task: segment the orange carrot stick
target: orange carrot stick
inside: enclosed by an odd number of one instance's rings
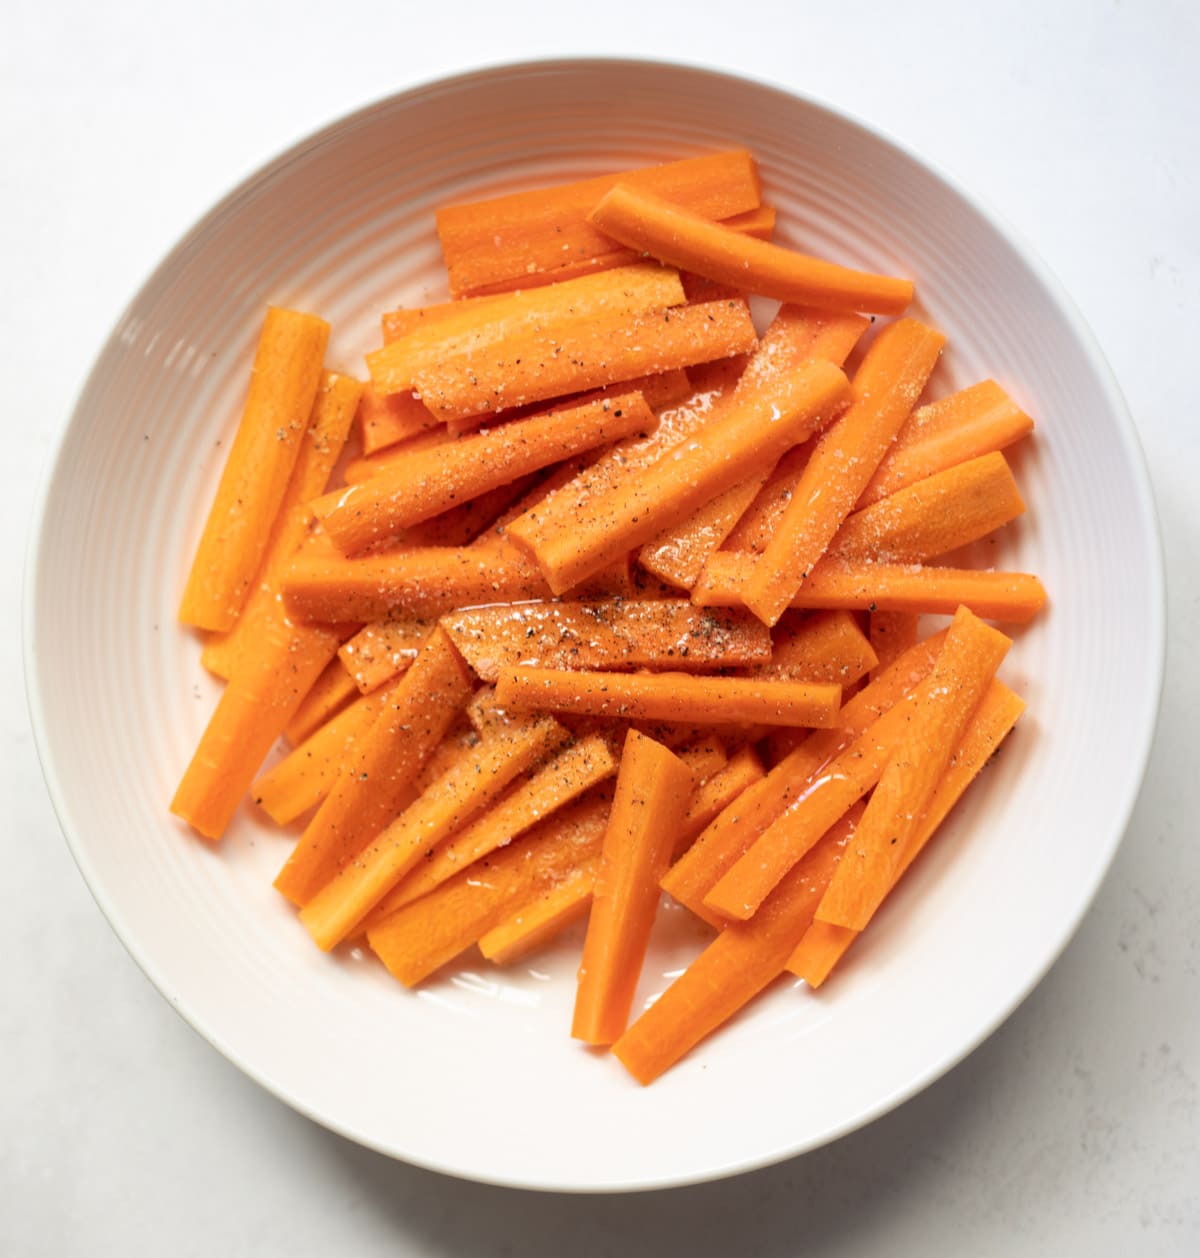
[[[850,613],[843,611],[811,613],[785,613],[772,632],[773,647],[770,661],[753,669],[752,676],[799,681],[832,683],[844,687],[852,685],[878,665],[878,656]]]
[[[722,549],[726,551],[748,551],[754,554],[762,554],[775,532],[816,445],[815,438],[793,449],[781,459],[724,542]]]
[[[919,699],[911,722],[880,777],[843,867],[837,872],[816,913],[820,920],[862,931],[897,877],[904,852],[971,719],[1012,641],[963,608],[956,613],[930,680],[928,693]]]
[[[440,423],[413,394],[400,392],[385,396],[380,395],[368,384],[364,390],[359,406],[359,423],[363,455],[369,456],[425,431],[437,428]]]
[[[387,827],[351,863],[344,866],[308,903],[299,916],[318,945],[327,951],[343,940],[417,863],[423,852],[434,846],[500,795],[509,783],[569,736],[565,729],[550,718],[537,718],[499,730],[491,737],[483,740],[469,759],[449,770]]]
[[[589,222],[624,245],[712,279],[763,296],[837,311],[900,314],[913,301],[913,283],[907,280],[853,270],[750,237],[658,197],[625,184],[618,184],[603,196],[587,218]]]
[[[918,641],[919,615],[909,612],[876,611],[869,614],[869,641],[878,658],[878,668],[885,668],[911,648]]]
[[[673,456],[661,458],[630,483],[616,485],[589,504],[588,512],[571,530],[537,538],[535,554],[552,588],[560,592],[652,537],[746,477],[772,464],[786,449],[804,439],[845,398],[847,386],[842,372],[832,364],[816,361],[807,364],[778,381],[778,388],[752,393],[741,405],[724,408],[704,430],[704,441],[690,442]],[[523,539],[510,527],[509,536],[520,544]]]
[[[939,827],[941,823],[1011,730],[1024,710],[1024,702],[1000,682],[993,681],[973,716],[961,741],[921,818],[916,831],[905,848],[898,870],[891,883],[893,888]],[[788,960],[787,969],[815,988],[821,985],[860,932],[822,921],[813,921]]]
[[[746,592],[746,605],[768,624],[773,624],[804,584],[858,498],[925,385],[938,359],[945,337],[915,320],[903,319],[883,329],[870,348],[854,378],[855,402],[821,439],[810,458],[771,541],[755,564]]]
[[[612,1044],[625,1029],[659,900],[658,884],[669,862],[672,843],[672,823],[685,809],[693,789],[693,775],[686,765],[660,744],[631,729],[624,743],[614,798],[597,875],[580,968],[571,1035],[590,1044]]]
[[[339,658],[361,693],[369,693],[401,674],[412,664],[433,627],[431,620],[397,614],[367,624],[339,648]]]
[[[586,915],[590,907],[599,859],[594,858],[568,872],[564,879],[537,899],[479,937],[478,946],[484,958],[498,965],[508,965],[542,948],[565,929]]]
[[[599,787],[577,803],[552,816],[503,851],[484,860],[486,877],[479,877],[479,870],[466,870],[425,897],[393,913],[367,933],[368,943],[396,978],[410,988],[453,959],[513,913],[530,904],[599,855],[612,799],[606,787]]]
[[[472,684],[467,669],[443,632],[434,629],[409,671],[391,688],[374,723],[347,758],[339,776],[275,880],[275,888],[295,904],[306,904],[375,836],[418,797],[416,777],[470,697]]]
[[[286,491],[317,392],[330,327],[323,321],[312,316],[272,307],[268,311],[257,347],[246,404],[183,592],[179,620],[204,629],[227,630],[234,625],[268,545],[271,529]]]
[[[614,1045],[612,1051],[641,1084],[649,1084],[758,994],[783,971],[786,961],[807,928],[853,832],[855,816],[850,814],[836,825],[775,890],[752,921],[732,924],[722,931],[672,985],[650,1006]]]
[[[727,677],[702,677],[679,673],[635,674],[596,671],[578,672],[530,667],[503,669],[497,685],[497,702],[503,707],[519,711],[541,710],[610,717],[685,722],[698,725],[739,723],[827,727],[836,724],[841,695],[839,686]]]
[[[558,669],[670,669],[674,671],[709,671],[763,662],[770,658],[770,636],[763,626],[747,613],[726,618],[702,612],[681,600],[645,600],[596,603],[544,602],[476,608],[452,613],[440,622],[452,641],[481,679],[495,683],[503,669],[525,664]]]
[[[435,427],[403,440],[394,445],[366,456],[360,456],[349,461],[343,469],[343,479],[347,485],[353,486],[383,474],[405,461],[413,454],[454,444],[456,437],[449,433],[444,424],[439,421]]]
[[[316,730],[350,703],[359,693],[354,681],[336,655],[303,698],[295,714],[284,729],[284,737],[292,747],[296,747],[312,735]]]
[[[677,825],[670,859],[676,862],[717,816],[746,790],[764,777],[764,772],[760,759],[752,747],[743,747],[730,758],[726,765],[703,781],[693,765],[693,774],[699,784],[694,791],[686,813]],[[686,761],[686,757],[681,753],[680,758]]]
[[[350,554],[403,529],[555,462],[622,437],[653,424],[653,415],[638,393],[560,409],[513,422],[499,430],[464,437],[452,444],[417,453],[367,481],[317,500],[312,509],[340,549]]]

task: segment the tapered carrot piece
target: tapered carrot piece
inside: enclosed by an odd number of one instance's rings
[[[853,833],[856,816],[850,813],[831,829],[767,900],[752,921],[729,925],[615,1043],[612,1052],[641,1084],[649,1084],[727,1020],[782,973],[787,959],[804,933]]]
[[[991,533],[1024,512],[1024,503],[1003,454],[994,452],[957,465],[915,483],[849,516],[831,542],[830,552],[850,558],[922,562],[971,543]]]
[[[433,620],[396,614],[371,622],[343,644],[338,653],[342,664],[361,693],[368,694],[408,669],[427,639],[433,626]]]
[[[319,676],[301,702],[294,715],[283,731],[287,741],[293,748],[303,742],[328,720],[352,701],[359,692],[354,680],[336,656]]]
[[[569,872],[561,882],[478,938],[479,949],[484,958],[498,965],[508,965],[542,948],[565,929],[586,915],[590,907],[599,859],[594,858]]]
[[[693,775],[686,765],[660,744],[631,729],[623,746],[612,809],[603,845],[579,973],[571,1035],[590,1044],[610,1044],[619,1037],[627,1022],[659,899],[658,884],[671,858],[673,824],[685,808],[693,789]]]
[[[508,784],[568,736],[566,730],[552,719],[540,717],[504,728],[482,741],[471,758],[449,770],[333,877],[308,903],[299,916],[320,948],[327,951],[343,940],[417,863],[424,852],[444,839],[500,795]]]
[[[772,380],[808,361],[819,358],[841,367],[870,322],[863,317],[782,305],[724,405],[738,406],[750,393],[771,388]],[[647,569],[678,588],[690,589],[697,579],[707,557],[720,547],[762,488],[768,473],[764,470],[725,491],[641,548],[638,561]]]
[[[1026,573],[870,562],[829,556],[818,564],[790,603],[792,607],[804,609],[839,608],[858,611],[892,611],[950,615],[962,604],[986,618],[1015,623],[1029,622],[1046,604],[1046,592],[1038,577]],[[743,555],[720,551],[710,559],[692,594],[692,601],[701,606],[745,606],[745,591],[750,574]]]
[[[774,389],[753,392],[740,405],[723,408],[703,430],[704,440],[691,442],[670,457],[661,458],[629,483],[615,485],[593,502],[572,529],[538,538],[534,552],[553,590],[562,591],[629,550],[641,545],[718,494],[777,460],[784,451],[803,439],[844,400],[848,388],[842,372],[830,363],[814,361],[785,376]],[[520,544],[522,540],[510,527],[509,536]]]
[[[670,859],[676,862],[718,815],[746,790],[764,777],[764,769],[758,756],[752,747],[743,747],[730,758],[725,766],[703,780],[693,764],[693,773],[698,783],[694,791],[686,813],[677,825]],[[680,752],[680,758],[687,760]]]
[[[386,691],[381,690],[369,695],[364,695],[339,712],[252,784],[252,799],[279,825],[287,825],[316,806],[326,797],[347,757],[351,754],[359,739],[366,735],[386,699]]]
[[[389,395],[379,395],[369,383],[364,390],[359,406],[359,423],[363,454],[369,456],[425,431],[436,428],[439,422],[414,394],[399,392]]]
[[[480,869],[466,870],[427,896],[395,912],[368,932],[367,941],[395,978],[411,988],[476,942],[482,936],[599,856],[611,803],[611,793],[604,785],[543,822],[511,846],[481,862],[485,877],[480,877]]]
[[[724,542],[722,547],[724,551],[763,553],[774,534],[816,445],[818,438],[813,438],[792,450],[781,459]]]
[[[452,444],[416,453],[375,478],[317,500],[311,507],[337,545],[346,553],[358,551],[405,528],[548,465],[652,425],[654,417],[638,393],[559,409],[511,423],[501,429],[464,437]]]
[[[452,294],[456,297],[513,282],[528,284],[551,278],[562,267],[614,254],[614,241],[587,223],[586,216],[601,196],[619,181],[649,189],[669,200],[712,218],[723,219],[757,209],[762,196],[754,159],[744,150],[735,150],[501,197],[474,203],[440,208],[436,220]]]
[[[471,696],[472,684],[469,672],[443,632],[434,628],[410,669],[391,689],[375,721],[344,762],[342,772],[294,848],[274,884],[278,891],[299,906],[307,903],[377,834],[418,797],[417,776]]]
[[[531,667],[504,668],[497,684],[497,700],[501,706],[519,711],[541,710],[600,716],[707,724],[741,723],[827,727],[836,723],[840,701],[840,686],[726,677],[702,677],[679,673],[635,674],[594,671],[579,672]]]
[[[332,621],[376,621],[394,612],[419,617],[436,617],[455,609],[487,603],[549,598],[550,591],[538,566],[501,540],[484,546],[461,548],[424,548],[355,557],[300,555],[287,570],[281,585],[284,602],[290,612],[305,619]]]
[[[272,613],[277,597],[277,584],[281,571],[305,539],[311,517],[306,507],[312,498],[323,492],[343,449],[362,388],[361,383],[348,376],[322,371],[318,389],[289,479],[273,523],[262,560],[235,624],[226,632],[207,634],[201,661],[207,669],[228,681],[243,653],[261,636],[262,617]]]
[[[575,313],[514,330],[481,352],[447,353],[419,368],[415,382],[424,402],[443,420],[524,405],[591,389],[636,376],[657,373],[750,351],[758,341],[746,302],[738,300],[656,309],[633,315]]]
[[[918,641],[919,615],[909,612],[875,611],[869,614],[869,641],[878,658],[878,668],[885,668],[902,655]]]
[[[527,664],[556,669],[669,669],[673,671],[708,671],[764,662],[770,658],[771,638],[763,626],[747,613],[724,618],[703,612],[680,600],[623,600],[598,603],[540,602],[477,608],[453,612],[440,622],[452,641],[481,679],[495,683],[502,669]]]
[[[898,870],[890,883],[893,888],[939,827],[941,823],[1011,730],[1024,710],[1024,702],[1000,682],[993,681],[984,696],[920,820],[916,831],[905,848]],[[814,988],[820,986],[860,932],[821,921],[813,921],[788,960],[787,969]]]
[[[770,661],[753,669],[753,676],[800,681],[833,683],[844,687],[852,685],[878,665],[878,656],[850,613],[842,611],[811,613],[785,613],[772,632],[773,647]]]
[[[860,509],[913,483],[967,460],[1007,447],[1033,430],[1033,422],[994,381],[987,380],[913,411],[857,502]]]
[[[862,931],[898,875],[903,854],[932,795],[1011,642],[963,607],[956,613],[929,682],[929,691],[915,704],[915,714],[876,786],[843,868],[836,874],[817,911],[820,920]]]
[[[317,391],[329,332],[328,324],[313,316],[273,307],[268,310],[257,347],[246,404],[183,593],[179,615],[182,622],[211,630],[227,630],[233,626],[266,551],[271,530],[295,463]]]
[[[889,325],[876,337],[854,378],[855,401],[821,439],[808,462],[772,539],[755,565],[746,592],[746,605],[768,624],[774,624],[810,574],[855,503],[928,380],[946,339],[940,333],[910,318]]]
[[[840,311],[900,315],[912,301],[914,288],[911,281],[850,269],[741,234],[689,210],[674,205],[651,193],[620,183],[603,196],[589,215],[589,222],[622,244],[685,269],[749,292],[780,300]]]

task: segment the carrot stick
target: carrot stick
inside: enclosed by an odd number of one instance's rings
[[[659,882],[670,860],[673,820],[683,813],[693,789],[693,777],[686,765],[660,744],[631,729],[623,746],[612,809],[605,836],[579,972],[571,1035],[590,1044],[612,1044],[625,1029],[659,900]]]
[[[761,204],[754,209],[736,215],[718,219],[729,229],[763,240],[769,240],[773,237],[776,226],[777,214],[775,207],[765,204]]]
[[[754,567],[746,592],[746,605],[768,624],[774,624],[810,574],[855,503],[912,408],[936,364],[945,337],[915,320],[905,319],[888,326],[876,337],[854,378],[855,402],[821,439],[808,462],[774,535]]]
[[[440,208],[436,220],[452,294],[456,297],[512,282],[536,283],[554,275],[562,266],[614,254],[614,241],[585,221],[588,213],[602,195],[619,181],[650,189],[674,203],[681,204],[711,218],[724,219],[756,209],[762,198],[754,159],[742,149],[515,194],[469,204]]]
[[[354,681],[336,655],[314,683],[302,700],[294,715],[283,731],[285,739],[293,747],[298,746],[327,721],[351,702],[359,693]]]
[[[746,477],[772,464],[784,451],[805,438],[844,398],[847,385],[841,371],[830,363],[810,362],[779,380],[777,389],[754,392],[740,405],[725,408],[703,429],[704,441],[690,442],[674,456],[661,458],[630,483],[616,485],[589,504],[587,513],[568,530],[537,538],[535,554],[553,590],[559,592],[649,539]],[[523,539],[510,527],[509,537],[521,544]]]
[[[769,661],[752,669],[752,676],[799,681],[832,683],[844,687],[851,686],[879,664],[876,653],[850,613],[842,611],[811,613],[785,613],[772,632],[773,650]]]
[[[268,310],[257,347],[245,407],[182,595],[179,620],[204,629],[229,630],[236,620],[267,547],[272,526],[284,495],[317,392],[329,330],[328,324],[312,316],[273,307]]]
[[[679,673],[635,674],[594,671],[580,672],[521,666],[502,670],[497,686],[497,700],[501,706],[519,711],[540,710],[602,716],[708,724],[750,723],[757,724],[828,727],[836,723],[841,692],[838,686],[726,677],[702,677]]]
[[[720,769],[705,780],[693,769],[694,778],[700,783],[694,791],[686,813],[677,826],[671,854],[671,861],[677,861],[697,838],[722,811],[746,790],[764,777],[764,772],[760,759],[752,747],[743,747]]]
[[[362,696],[340,711],[252,784],[252,798],[279,826],[287,825],[318,805],[332,787],[345,760],[357,743],[369,730],[385,700],[386,691],[378,691],[374,694]]]
[[[706,671],[763,662],[770,658],[770,636],[763,626],[747,613],[724,618],[700,611],[681,600],[646,600],[599,603],[533,602],[515,606],[500,605],[453,612],[442,619],[442,626],[479,677],[488,682],[496,682],[502,669],[527,664],[559,669],[612,669],[637,668]]]
[[[362,483],[387,472],[396,466],[403,463],[413,454],[454,444],[456,439],[439,420],[435,427],[405,439],[385,449],[349,460],[343,470],[343,478],[346,484],[352,486]]]
[[[311,507],[339,548],[350,554],[410,526],[562,459],[621,438],[654,423],[652,414],[638,393],[577,406],[570,406],[511,423],[500,430],[463,437],[454,443],[411,455],[387,472],[316,501]]]
[[[347,936],[418,862],[423,852],[437,844],[499,796],[508,784],[567,737],[567,731],[552,719],[541,717],[502,729],[482,741],[471,758],[453,768],[433,784],[351,862],[343,867],[308,903],[299,916],[321,949],[329,950]]]
[[[1007,447],[1033,430],[1033,422],[994,381],[987,380],[915,410],[859,498],[859,510],[913,483],[967,460]]]
[[[640,375],[653,374],[750,351],[758,340],[745,302],[739,300],[706,303],[669,309],[661,307],[633,315],[575,313],[517,328],[480,352],[459,351],[443,353],[417,369],[416,384],[426,405],[443,420],[546,400],[595,388]]]
[[[1020,624],[1031,620],[1045,606],[1046,591],[1037,577],[1024,573],[900,564],[874,563],[829,556],[815,567],[790,605],[802,609],[838,608],[857,611],[896,611],[923,614],[951,614],[963,604],[981,617]],[[719,552],[711,557],[692,595],[692,601],[701,606],[743,606],[750,573],[743,555]]]
[[[460,329],[477,321],[484,310],[501,311],[512,308],[496,302],[491,296],[479,296],[414,308],[401,308],[385,312],[381,317],[382,340],[385,345],[401,339],[419,330],[441,326],[444,331],[448,323]]]
[[[564,879],[537,899],[479,937],[478,946],[484,958],[498,965],[508,965],[543,947],[569,926],[586,915],[590,907],[599,860],[594,858],[568,872]]]
[[[545,821],[505,850],[484,860],[485,877],[479,877],[479,870],[466,870],[421,899],[393,913],[368,932],[367,941],[395,978],[411,988],[455,957],[512,914],[533,902],[599,856],[612,798],[606,787],[601,787]]]
[[[869,614],[869,641],[878,658],[878,668],[885,668],[917,642],[919,626],[919,616],[910,612],[875,611]]]
[[[748,551],[759,555],[765,550],[775,532],[816,445],[815,438],[793,449],[781,459],[724,542],[722,549],[726,551]]]
[[[458,608],[494,602],[515,602],[548,597],[550,592],[537,566],[502,540],[484,546],[463,548],[425,548],[346,558],[339,556],[300,556],[291,564],[282,581],[283,602],[292,614],[313,620],[338,621],[376,621],[394,612],[419,617],[436,617]]]
[[[904,852],[971,719],[1012,641],[963,608],[956,613],[930,680],[928,693],[917,701],[913,718],[880,777],[844,865],[833,879],[816,913],[820,920],[862,931],[898,875]]]
[[[400,392],[385,396],[379,394],[368,384],[363,392],[359,407],[359,424],[363,454],[369,456],[425,431],[437,428],[439,422],[413,394]]]
[[[463,662],[442,631],[434,629],[408,672],[390,689],[375,721],[344,762],[342,771],[274,882],[277,890],[299,906],[307,903],[377,834],[419,796],[415,779],[470,697],[472,682]]]
[[[1024,702],[1000,682],[992,681],[920,820],[916,831],[905,848],[899,868],[891,884],[893,888],[908,867],[937,830],[941,823],[1014,726],[1024,709]],[[822,921],[813,921],[788,960],[787,969],[814,988],[821,985],[860,932]]]
[[[796,943],[803,935],[853,833],[855,814],[847,814],[806,856],[772,894],[752,921],[729,925],[615,1043],[612,1052],[641,1084],[649,1084],[758,994],[781,973]]]
[[[587,218],[589,222],[624,245],[712,279],[763,296],[837,311],[900,314],[913,301],[913,282],[849,269],[747,236],[648,192],[620,183],[602,197]]]
[[[1024,503],[1003,454],[995,452],[957,465],[915,483],[848,517],[831,543],[831,552],[851,558],[922,562],[978,540],[1025,512]]]
[[[361,693],[370,693],[402,673],[412,664],[433,627],[431,620],[397,614],[367,624],[339,648],[339,658]]]

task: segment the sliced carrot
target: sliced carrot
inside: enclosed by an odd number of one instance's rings
[[[620,600],[602,603],[534,602],[455,611],[442,619],[442,626],[479,677],[488,682],[496,682],[502,669],[527,664],[556,669],[613,669],[636,668],[707,671],[763,662],[770,658],[771,642],[767,630],[748,613],[724,618],[700,611],[681,600]]]
[[[740,405],[723,408],[703,430],[704,440],[691,442],[669,457],[662,457],[629,483],[617,484],[588,504],[587,512],[571,529],[537,538],[535,554],[553,590],[562,591],[631,549],[639,546],[747,476],[770,466],[783,452],[806,437],[846,397],[847,385],[841,370],[831,364],[815,360],[786,375],[775,389],[752,393]],[[510,527],[509,536],[520,544],[523,539]]]
[[[368,384],[363,392],[359,407],[359,424],[363,454],[369,456],[425,431],[436,428],[439,422],[413,394],[400,392],[385,396],[379,394]]]
[[[566,730],[552,719],[540,717],[507,726],[481,741],[474,754],[434,783],[311,899],[299,916],[320,948],[330,950],[350,933],[419,861],[423,852],[439,843],[500,795],[508,784],[568,736]]]
[[[670,860],[677,861],[696,839],[722,811],[746,790],[764,777],[764,772],[760,759],[752,747],[746,746],[738,750],[721,769],[704,779],[697,773],[694,765],[690,765],[698,784],[694,791],[686,813],[677,825]],[[681,752],[679,757],[687,762],[686,756]]]
[[[433,620],[397,614],[367,624],[339,648],[339,659],[361,693],[369,693],[402,673],[412,664],[433,627]]]
[[[774,624],[804,583],[847,516],[911,410],[935,366],[945,340],[943,335],[913,319],[902,319],[884,329],[870,347],[854,377],[855,402],[823,436],[808,461],[776,531],[755,565],[746,591],[746,605],[768,624]]]
[[[511,423],[499,430],[462,437],[453,444],[415,453],[385,473],[316,501],[311,507],[337,545],[346,553],[356,552],[403,529],[546,466],[653,425],[653,415],[638,393],[581,405],[565,407]]]
[[[246,403],[183,593],[179,615],[182,622],[211,630],[228,630],[234,625],[268,546],[271,530],[287,487],[318,390],[330,326],[314,316],[273,307],[269,309],[258,341]]]
[[[344,762],[342,771],[274,882],[277,890],[298,905],[306,904],[378,833],[419,796],[415,778],[451,727],[471,694],[472,682],[463,662],[442,631],[434,629],[410,669],[389,691],[378,716]]]
[[[869,641],[878,658],[878,668],[885,668],[917,642],[919,629],[919,615],[909,612],[877,611],[869,613]]]
[[[830,552],[850,558],[922,562],[979,540],[1024,512],[1024,503],[1004,456],[995,452],[957,465],[915,483],[847,517],[831,544]]]
[[[436,617],[459,608],[488,603],[547,598],[551,594],[541,572],[533,562],[502,540],[464,549],[433,547],[353,557],[300,555],[291,565],[280,584],[285,604],[293,614],[312,620],[376,621],[396,612],[417,617]]]
[[[651,189],[673,203],[681,204],[712,218],[723,219],[757,209],[762,198],[754,159],[744,150],[735,150],[466,204],[440,208],[436,220],[452,294],[456,297],[510,283],[533,284],[567,266],[614,254],[613,240],[587,223],[587,213],[607,190],[620,181]]]
[[[777,213],[775,207],[767,204],[761,204],[757,207],[739,214],[719,219],[725,227],[762,240],[769,240],[773,237],[777,221]]]
[[[897,877],[904,852],[971,719],[1012,641],[963,608],[956,613],[929,682],[929,691],[916,702],[914,715],[879,779],[847,857],[822,900],[817,913],[820,920],[862,931]]]
[[[761,555],[775,533],[818,440],[814,438],[793,449],[781,459],[724,542],[722,549],[726,551],[747,551]]]
[[[659,900],[658,884],[670,860],[673,820],[683,812],[694,787],[691,770],[664,746],[631,729],[623,745],[614,798],[593,893],[578,981],[571,1035],[590,1044],[610,1044],[619,1037],[627,1022]]]
[[[697,676],[679,673],[639,674],[593,671],[579,672],[531,667],[504,668],[497,684],[497,700],[501,706],[519,711],[539,710],[612,717],[708,724],[752,723],[759,724],[826,727],[836,724],[840,699],[840,686],[781,681]]]
[[[878,665],[878,657],[851,614],[843,610],[812,613],[786,612],[772,632],[773,647],[770,660],[754,669],[753,676],[799,681],[832,683],[845,687],[852,685]]]
[[[348,705],[359,693],[354,680],[336,656],[326,667],[303,698],[294,715],[283,731],[285,739],[293,747],[298,746],[334,715]]]
[[[411,455],[454,444],[456,439],[439,420],[435,427],[403,440],[385,449],[352,459],[345,466],[342,473],[344,481],[350,486],[360,484],[386,472],[408,460]]]
[[[381,329],[383,344],[388,344],[421,330],[453,322],[457,327],[468,326],[486,309],[503,311],[506,307],[487,296],[479,296],[414,308],[401,308],[385,312],[381,317]]]
[[[802,609],[839,608],[858,611],[897,611],[924,614],[952,614],[961,604],[985,618],[1016,623],[1030,621],[1046,603],[1046,592],[1038,577],[1026,573],[870,562],[830,556],[817,564],[790,605]],[[745,591],[751,573],[742,555],[721,551],[711,557],[691,597],[700,606],[745,606]]]
[[[508,965],[543,947],[568,927],[585,916],[590,908],[599,860],[594,858],[570,871],[562,880],[537,899],[479,937],[478,946],[484,958],[498,965]]]
[[[1000,682],[992,681],[922,815],[916,831],[905,848],[898,870],[890,885],[894,887],[908,867],[937,830],[941,823],[1017,722],[1025,707],[1023,701]],[[787,969],[814,988],[822,984],[860,932],[822,921],[813,921],[788,960]]]
[[[994,381],[987,380],[915,410],[859,498],[859,510],[909,484],[972,458],[1003,449],[1033,431],[1033,422]]]
[[[587,221],[624,245],[686,269],[755,294],[832,310],[900,315],[913,299],[912,281],[850,269],[747,236],[646,191],[620,183],[602,196]]]

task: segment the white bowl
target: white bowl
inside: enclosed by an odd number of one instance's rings
[[[858,123],[776,88],[699,69],[621,60],[513,65],[434,83],[371,106],[294,147],[228,196],[178,245],[136,296],[101,353],[64,435],[44,493],[29,565],[26,660],[34,725],[50,792],[73,853],[103,912],[150,979],[203,1036],[278,1097],[345,1136],[410,1162],[483,1181],[548,1189],[613,1190],[695,1182],[770,1163],[821,1144],[878,1116],[938,1077],[990,1033],[1043,975],[1075,929],[1115,852],[1139,787],[1155,721],[1163,664],[1163,575],[1152,499],[1133,427],[1102,355],[1059,285],[989,212],[920,159]],[[412,995],[366,958],[321,955],[270,883],[291,842],[245,810],[219,848],[194,839],[167,814],[167,803],[218,693],[174,617],[184,574],[239,408],[257,328],[267,301],[319,311],[333,323],[332,362],[359,371],[382,309],[443,292],[431,211],[446,202],[735,144],[756,153],[786,241],[837,260],[916,277],[922,314],[950,335],[938,391],[994,375],[1038,420],[1037,437],[1014,460],[1031,511],[979,560],[1039,572],[1051,592],[1051,609],[1020,635],[1002,674],[1030,704],[1017,732],[838,973],[818,995],[785,981],[648,1090],[568,1038],[576,954],[567,945],[513,973],[471,960]],[[651,997],[697,945],[680,910],[664,916],[638,1000]]]

